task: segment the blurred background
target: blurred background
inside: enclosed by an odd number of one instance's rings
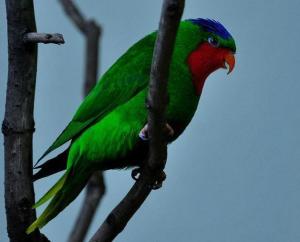
[[[141,242],[165,241],[245,242],[300,242],[300,161],[300,123],[299,100],[300,86],[299,77],[300,57],[299,53],[300,33],[298,29],[300,5],[298,0],[272,0],[265,4],[258,0],[247,1],[231,0],[187,0],[183,19],[205,17],[216,19],[225,25],[235,38],[237,46],[237,64],[234,72],[227,77],[224,69],[214,73],[206,83],[196,115],[184,134],[169,147],[169,156],[166,169],[167,179],[162,189],[153,192],[116,241]],[[39,51],[35,111],[36,131],[34,137],[34,161],[43,153],[71,119],[82,98],[82,88],[84,65],[84,38],[71,23],[64,13],[58,1],[34,1],[38,32],[58,32],[64,35],[66,43],[60,46],[39,44]],[[100,72],[104,73],[114,61],[136,41],[157,28],[162,1],[134,0],[128,1],[106,0],[76,1],[86,17],[94,17],[103,28],[100,51]],[[89,232],[88,239],[93,234],[109,212],[127,192],[133,183],[129,170],[105,172],[107,191]],[[65,242],[82,202],[83,192],[72,204],[42,230],[52,242]],[[0,120],[3,121],[7,73],[7,47],[5,2],[0,0]],[[3,149],[0,145],[0,241],[7,241],[4,204],[4,172]],[[35,185],[37,199],[50,188],[60,175],[39,181]]]

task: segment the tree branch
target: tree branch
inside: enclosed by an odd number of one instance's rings
[[[81,13],[78,8],[72,0],[59,0],[63,7],[66,13],[77,28],[85,35],[86,41],[85,79],[83,89],[84,96],[86,96],[95,85],[97,81],[98,75],[98,62],[99,42],[101,31],[100,26],[93,20],[86,20]],[[82,242],[86,235],[96,211],[102,198],[105,193],[105,185],[103,176],[103,172],[95,172],[92,176],[87,184],[86,193],[83,204],[75,223],[68,240],[70,242]]]
[[[163,136],[163,129],[166,123],[164,111],[165,113],[167,102],[167,84],[169,69],[177,31],[184,7],[184,0],[164,0],[158,33],[154,51],[153,59],[150,78],[150,86],[148,98],[148,102],[149,114],[148,118],[150,142],[150,156],[146,165],[141,173],[140,177],[120,203],[112,211],[89,242],[107,242],[111,241],[123,230],[130,219],[139,208],[150,193],[155,182],[164,168],[167,157],[167,143]]]
[[[98,172],[93,174],[93,175],[90,179],[88,184],[86,188],[86,195],[84,199],[83,204],[77,218],[73,228],[68,239],[69,242],[82,242],[86,235],[91,224],[93,218],[98,207],[105,192],[105,186],[102,172]]]
[[[98,72],[99,46],[99,42],[101,31],[101,29],[99,25],[93,20],[87,20],[85,26],[86,24],[86,30],[85,34],[86,38],[86,57],[85,64],[86,62],[85,69],[85,80],[83,89],[84,95],[85,97],[96,84],[98,76]]]
[[[72,0],[59,0],[64,8],[65,13],[66,13],[78,29],[83,33],[87,32],[86,31],[86,21],[76,5],[74,3]]]
[[[47,33],[40,33],[32,32],[30,33],[26,33],[23,38],[24,43],[42,43],[47,44],[51,43],[56,44],[64,44],[65,42],[62,34],[56,33],[51,34]]]
[[[37,230],[28,236],[25,232],[27,228],[36,218],[36,212],[32,207],[35,201],[32,179],[32,138],[34,130],[34,120],[33,116],[37,63],[37,43],[26,45],[23,40],[23,32],[36,32],[36,28],[34,12],[34,5],[32,0],[6,0],[7,23],[8,35],[8,59],[9,63],[6,99],[5,115],[2,127],[2,131],[4,135],[5,159],[5,202],[6,210],[8,235],[11,242],[36,242],[49,241]]]

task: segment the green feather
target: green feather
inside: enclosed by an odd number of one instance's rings
[[[33,206],[33,208],[36,208],[40,206],[46,202],[54,196],[62,187],[65,181],[67,176],[67,171],[58,181],[47,193],[36,202]]]
[[[137,143],[139,132],[147,122],[147,110],[145,106],[145,101],[148,91],[148,84],[154,44],[156,37],[156,31],[135,44],[107,71],[92,91],[85,99],[69,124],[44,154],[41,158],[68,141],[72,140],[70,147],[67,164],[67,173],[36,203],[35,208],[52,198],[48,206],[42,214],[28,229],[28,233],[42,227],[66,207],[69,203],[73,201],[85,185],[90,175],[97,170],[111,169],[117,167],[116,161],[122,161],[121,167],[128,167],[130,161],[124,159]],[[180,25],[175,44],[169,75],[168,91],[170,100],[166,112],[167,123],[179,123],[182,127],[176,138],[181,134],[194,115],[199,101],[199,96],[195,95],[195,90],[192,81],[192,77],[187,62],[188,55],[199,46],[207,37],[207,33],[202,32],[200,28],[188,21],[183,21]],[[230,40],[226,45],[233,46],[234,41]]]
[[[55,217],[67,206],[75,199],[84,187],[91,174],[92,173],[81,167],[71,169],[67,170],[65,174],[62,177],[59,182],[54,185],[41,200],[43,200],[34,206],[36,207],[47,201],[49,198],[54,197],[49,204],[40,216],[30,225],[26,231],[27,235],[38,228],[42,228],[45,225],[52,219]],[[70,172],[72,169],[72,173]]]
[[[155,31],[135,44],[122,56],[115,63],[103,76],[96,86],[86,98],[80,106],[72,120],[51,146],[47,150],[41,157],[38,162],[48,154],[65,143],[75,138],[85,130],[96,122],[100,121],[116,108],[134,97],[141,91],[146,89],[148,85],[153,52],[156,35]],[[187,57],[203,40],[198,27],[188,21],[185,21],[181,23],[177,37],[173,60],[171,64],[170,81],[170,86],[169,91],[173,92],[174,89],[181,90],[177,88],[178,84],[183,87],[187,82],[177,78],[180,76],[190,80],[190,74],[186,62]],[[180,105],[184,106],[187,100]],[[198,102],[196,99],[192,102]]]
[[[55,141],[40,158],[37,163],[49,153],[80,134],[82,132],[88,127],[97,121],[99,121],[117,107],[129,100],[147,86],[149,78],[152,54],[155,40],[155,34],[153,33],[141,40],[128,50],[105,74],[101,79],[96,86],[86,98],[80,106],[72,120]],[[142,47],[144,51],[140,51]]]
[[[33,206],[33,208],[37,208],[38,207],[46,202],[58,193],[62,188],[65,182],[67,177],[68,171],[67,171],[52,188]],[[49,206],[54,203],[51,200],[51,202],[41,216],[35,221],[27,228],[26,233],[28,234],[32,233],[35,229],[40,228],[46,223],[50,208],[54,206]]]

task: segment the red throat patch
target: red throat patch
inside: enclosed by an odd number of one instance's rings
[[[213,46],[206,42],[201,44],[198,48],[189,55],[187,62],[189,67],[192,74],[192,79],[195,89],[197,95],[201,95],[201,94],[205,81],[210,74],[220,68],[224,68],[226,54],[231,53],[229,49],[213,47]]]

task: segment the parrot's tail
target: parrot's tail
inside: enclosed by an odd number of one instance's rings
[[[51,202],[49,204],[38,219],[31,224],[26,231],[27,235],[38,228],[42,228],[46,224],[55,217],[67,206],[75,199],[84,187],[89,178],[92,173],[80,171],[79,173],[73,171],[73,169],[68,169],[65,173],[55,185],[34,205],[34,209],[35,208],[41,205],[47,201],[52,198]]]
[[[33,180],[35,181],[44,177],[49,176],[56,173],[66,169],[67,164],[67,160],[69,152],[69,148],[63,152],[55,157],[47,161],[41,165],[33,167],[35,168],[33,169],[40,169],[38,172],[33,175]]]

